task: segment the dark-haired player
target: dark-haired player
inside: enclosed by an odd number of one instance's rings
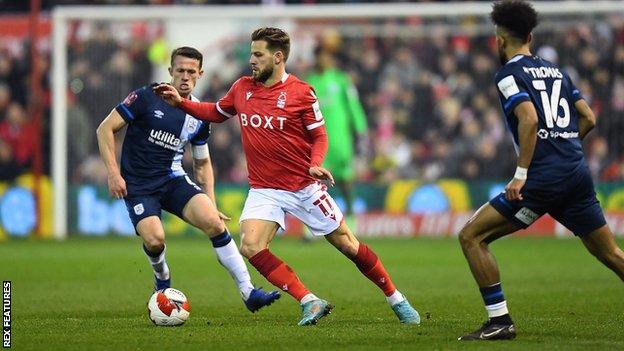
[[[488,321],[475,332],[462,336],[459,340],[500,339],[513,339],[517,334],[508,310],[501,286],[498,267],[487,245],[493,241],[530,225],[542,215],[548,213],[578,236],[589,251],[624,280],[624,253],[617,245],[604,217],[596,197],[592,180],[583,153],[581,141],[595,125],[595,116],[567,74],[551,63],[531,54],[530,49],[533,28],[537,25],[537,12],[525,1],[502,1],[494,4],[490,17],[496,26],[496,40],[502,65],[495,78],[507,125],[512,133],[518,156],[516,173],[501,194],[482,206],[459,233],[460,243],[473,275],[480,289],[489,317]]]
[[[228,271],[237,284],[247,308],[253,312],[271,303],[280,297],[278,291],[267,293],[251,284],[249,273],[240,253],[223,222],[228,218],[216,209],[213,172],[207,142],[210,132],[210,124],[198,120],[166,103],[154,93],[150,85],[134,91],[107,116],[97,129],[98,146],[108,171],[108,185],[111,195],[119,199],[124,198],[131,219],[137,233],[143,240],[143,248],[153,269],[155,277],[155,291],[170,287],[170,273],[165,257],[165,234],[160,217],[162,209],[172,213],[206,233],[211,240],[219,261]],[[196,82],[202,75],[202,54],[194,48],[182,47],[172,51],[169,72],[172,78],[171,85],[183,98],[197,100],[191,94]],[[181,163],[185,147],[189,142],[192,150],[195,178],[199,185],[195,184],[184,171]],[[116,158],[114,134],[128,124],[123,145],[120,170]]]
[[[253,76],[245,76],[235,82],[225,97],[216,103],[198,103],[182,99],[174,88],[164,84],[155,89],[166,101],[201,119],[213,122],[223,122],[237,115],[240,122],[242,141],[246,156],[251,187],[240,219],[242,236],[241,252],[258,271],[271,283],[294,297],[301,304],[303,315],[298,325],[312,325],[329,313],[332,306],[309,291],[289,266],[269,251],[269,245],[279,227],[285,228],[285,213],[290,213],[305,223],[314,235],[322,236],[356,264],[357,268],[381,289],[392,309],[402,323],[419,324],[420,317],[407,300],[396,288],[380,260],[371,249],[357,240],[343,220],[343,214],[319,180],[333,181],[332,174],[321,166],[328,144],[323,117],[314,91],[308,84],[285,72],[290,46],[290,37],[279,28],[260,28],[252,33],[250,62]]]

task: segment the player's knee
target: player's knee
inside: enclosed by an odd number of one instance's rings
[[[144,243],[147,249],[151,252],[159,252],[163,250],[164,249],[165,241],[164,235],[153,235],[144,238]]]
[[[356,257],[358,252],[358,245],[359,244],[348,241],[343,241],[336,245],[337,249],[346,256],[350,258]]]
[[[472,240],[472,236],[470,235],[470,231],[465,227],[463,227],[459,232],[458,236],[457,234],[457,239],[459,239],[459,243],[461,246],[465,246],[470,245],[470,244]]]
[[[342,225],[330,234],[325,237],[331,244],[343,254],[351,259],[357,255],[359,247],[359,242],[355,236],[351,232],[349,228],[345,225]]]
[[[254,256],[263,249],[260,249],[258,245],[255,245],[247,243],[242,242],[240,246],[240,251],[243,256],[248,259]]]
[[[224,232],[226,228],[225,225],[218,215],[214,214],[216,215],[211,215],[205,216],[199,221],[198,225],[202,231],[204,231],[207,235],[212,236],[220,234]]]
[[[264,245],[262,245],[258,242],[253,241],[249,240],[245,240],[245,239],[244,235],[242,241],[241,239],[240,250],[241,254],[248,259],[254,256],[258,253],[266,248]]]
[[[458,235],[459,242],[462,247],[465,247],[476,244],[476,237],[472,231],[469,227],[465,226],[460,231]]]

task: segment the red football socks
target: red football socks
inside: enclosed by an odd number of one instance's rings
[[[355,257],[351,258],[361,272],[370,280],[374,283],[384,292],[385,296],[391,296],[396,290],[395,286],[389,276],[380,260],[373,251],[364,244],[360,242],[357,255]]]
[[[266,249],[259,252],[248,260],[265,278],[275,286],[294,297],[297,301],[301,301],[302,298],[310,292],[299,279],[292,269],[281,260],[275,256],[267,249]]]

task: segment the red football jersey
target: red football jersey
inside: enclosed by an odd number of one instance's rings
[[[238,115],[241,128],[242,142],[246,156],[250,187],[255,188],[268,188],[292,191],[297,191],[316,181],[308,172],[310,165],[312,140],[309,131],[318,128],[324,128],[324,120],[315,94],[311,86],[292,75],[286,74],[281,81],[270,87],[266,87],[247,76],[236,81],[225,96],[217,102],[216,107],[219,112],[229,118]]]

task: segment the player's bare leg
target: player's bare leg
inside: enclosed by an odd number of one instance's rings
[[[397,290],[381,261],[371,249],[363,243],[359,242],[343,220],[338,228],[324,237],[329,242],[347,257],[353,261],[361,272],[364,275],[381,289],[386,297],[386,299],[401,322],[408,324],[420,324],[420,317],[407,300],[404,295]]]
[[[316,324],[319,319],[330,313],[332,307],[327,301],[320,299],[309,291],[299,279],[293,270],[284,262],[269,251],[269,245],[278,230],[278,225],[276,222],[257,219],[242,220],[241,227],[241,252],[258,271],[270,282],[299,301],[302,307],[303,316],[298,325],[311,325]]]
[[[466,224],[459,233],[459,240],[464,254],[467,260],[473,275],[479,287],[486,287],[501,281],[498,267],[494,257],[490,252],[488,244],[501,237],[513,233],[519,229],[515,224],[511,223],[489,204],[489,203],[485,203]]]
[[[506,302],[501,287],[499,270],[496,262],[488,247],[489,243],[499,238],[512,233],[519,229],[516,224],[511,223],[488,203],[485,203],[465,225],[459,234],[459,241],[472,273],[479,287],[490,319],[479,329],[472,333],[462,336],[458,340],[501,339],[513,339],[516,334],[514,325],[508,312]]]
[[[154,290],[159,290],[169,288],[171,284],[169,268],[166,261],[166,256],[165,235],[161,220],[156,216],[150,216],[140,220],[137,224],[136,230],[143,240],[143,249],[153,270],[155,278]]]
[[[593,255],[605,265],[613,271],[624,281],[624,253],[615,241],[614,237],[607,224],[604,226],[590,233],[582,238],[582,242],[591,254]]]
[[[200,229],[210,238],[218,236],[224,232],[227,229],[224,223],[219,217],[218,211],[210,198],[204,194],[197,194],[191,198],[183,209],[183,214],[184,218],[187,222]]]
[[[265,292],[260,288],[254,288],[246,265],[236,245],[223,221],[219,216],[218,210],[210,198],[205,194],[197,194],[190,199],[183,210],[183,216],[187,222],[200,229],[209,237],[211,241],[218,258],[219,263],[226,268],[236,283],[247,308],[253,313],[263,307],[271,304],[280,297],[278,291],[269,292]]]

